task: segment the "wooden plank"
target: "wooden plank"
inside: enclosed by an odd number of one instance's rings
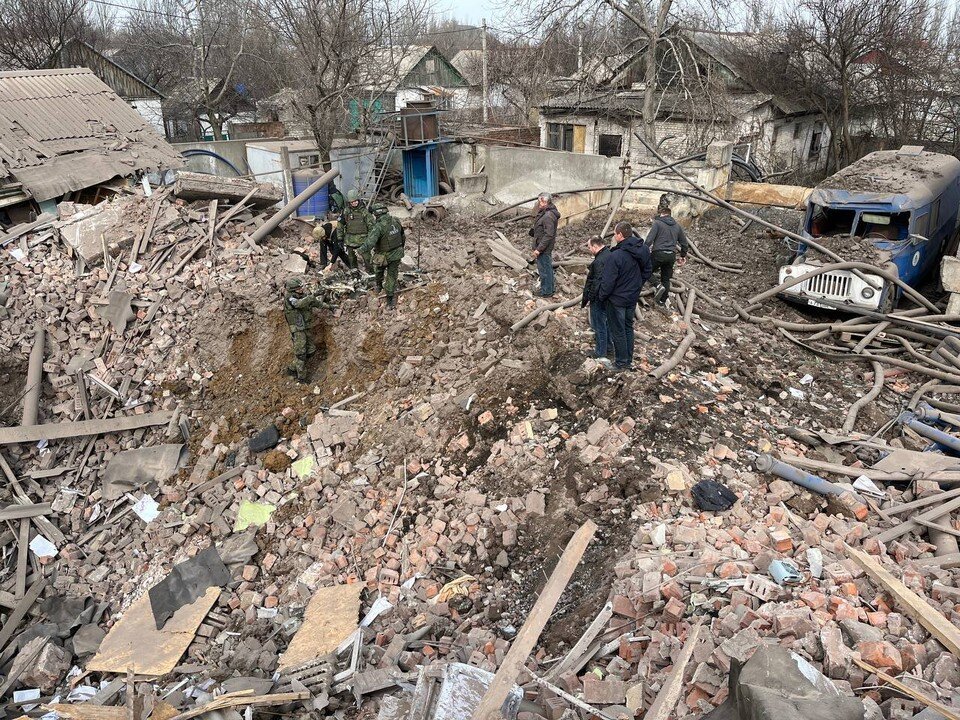
[[[47,705],[42,705],[44,709],[55,712],[60,717],[69,720],[126,720],[128,710],[124,707],[111,707],[84,703],[76,704],[54,703]]]
[[[912,560],[910,562],[917,565],[928,567],[939,567],[945,569],[951,569],[960,567],[960,553],[950,553],[942,556]]]
[[[1,452],[0,454],[0,469],[7,478],[13,492],[14,501],[19,505],[29,505],[33,504],[25,492]],[[44,516],[38,516],[31,519],[38,529],[43,534],[56,545],[63,545],[66,541],[66,536]]]
[[[142,594],[111,629],[101,644],[98,653],[87,665],[88,670],[100,672],[124,673],[131,668],[136,675],[159,676],[171,672],[193,639],[201,623],[216,602],[221,592],[220,587],[210,587],[203,596],[191,604],[183,606],[167,621],[162,630],[157,631],[148,592]]]
[[[41,578],[33,584],[20,601],[17,606],[9,615],[0,632],[0,650],[6,647],[20,623],[29,610],[39,597],[48,582],[48,578]]]
[[[38,442],[42,440],[54,440],[121,432],[159,425],[166,425],[174,414],[170,410],[110,419],[55,423],[16,427],[0,428],[0,445]]]
[[[597,525],[588,519],[572,537],[523,625],[483,697],[471,716],[472,720],[492,720],[498,716],[503,703],[507,697],[524,665],[540,636],[555,607],[584,554],[597,529]]]
[[[215,232],[220,230],[230,219],[244,208],[248,202],[257,191],[257,188],[253,188],[246,196],[227,211],[217,223],[214,229]]]
[[[0,521],[8,521],[36,517],[49,514],[51,511],[51,507],[50,503],[40,503],[21,505],[15,504],[9,505],[0,509]]]
[[[699,638],[703,626],[699,623],[692,628],[670,675],[664,683],[655,699],[644,716],[644,720],[669,720],[684,688],[683,680],[685,671]]]
[[[251,706],[260,706],[279,705],[304,700],[310,698],[310,692],[306,690],[283,693],[278,693],[254,696],[251,689],[223,695],[210,702],[173,716],[170,720],[190,720],[204,714],[232,707],[244,705]]]
[[[952,498],[960,496],[960,487],[946,492],[932,495],[886,509],[885,512],[890,515],[898,515],[930,505],[936,504]]]
[[[28,519],[21,519],[20,522],[18,538],[18,550],[16,572],[16,585],[14,594],[17,599],[23,598],[26,594],[27,568],[29,556],[30,528],[30,523]]]
[[[919,530],[922,526],[921,521],[932,521],[944,515],[952,512],[960,508],[960,498],[955,498],[904,522],[894,527],[874,535],[879,542],[888,542],[898,538],[912,531]]]
[[[960,716],[954,708],[946,706],[931,698],[917,691],[858,658],[855,654],[852,659],[861,668],[875,675],[893,688],[925,705],[949,720],[960,720]]]
[[[903,583],[888,572],[872,557],[849,546],[845,546],[846,554],[878,584],[891,594],[901,608],[925,628],[955,656],[960,658],[960,630],[923,598],[908,588]]]
[[[360,610],[360,597],[363,587],[363,582],[319,588],[315,593],[305,611],[303,623],[290,642],[288,648],[280,657],[278,668],[282,671],[322,657],[336,650],[339,645],[357,629]]]
[[[913,521],[921,525],[925,528],[955,536],[960,538],[960,530],[950,527],[938,524],[918,517],[913,519]]]
[[[546,681],[551,681],[567,671],[585,654],[612,616],[612,603],[607,602],[594,620],[577,642],[559,663],[554,666],[544,677]]]

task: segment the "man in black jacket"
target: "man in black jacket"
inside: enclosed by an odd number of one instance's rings
[[[604,266],[610,255],[610,251],[603,239],[599,236],[592,236],[587,243],[587,249],[594,258],[589,267],[582,295],[581,307],[589,307],[589,321],[595,337],[595,345],[594,358],[606,360],[608,341],[608,329],[605,305],[597,299]]]
[[[643,286],[652,274],[651,255],[643,240],[635,235],[630,223],[620,222],[615,226],[614,237],[616,244],[604,266],[597,299],[605,304],[610,338],[615,348],[615,369],[619,371],[632,369],[634,346],[634,313]]]
[[[658,308],[665,308],[668,297],[675,264],[682,267],[686,261],[689,244],[683,229],[672,217],[672,211],[668,204],[662,201],[658,208],[658,215],[654,220],[645,242],[652,254],[653,272],[659,271],[661,281],[654,295],[655,302]],[[680,261],[676,261],[678,247],[680,252]]]
[[[534,224],[529,233],[533,239],[533,246],[532,257],[536,262],[540,279],[540,296],[545,297],[552,297],[555,291],[555,283],[552,259],[552,254],[555,244],[558,221],[561,215],[553,202],[550,194],[542,193],[538,199],[538,205],[535,212]]]

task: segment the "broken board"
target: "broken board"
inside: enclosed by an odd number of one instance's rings
[[[210,587],[196,602],[182,607],[167,621],[162,630],[157,630],[148,592],[144,592],[113,627],[104,639],[97,654],[87,665],[87,671],[125,673],[130,670],[137,675],[160,676],[172,671],[192,641],[200,625],[219,597],[221,590],[217,587]]]
[[[286,652],[281,655],[278,669],[283,670],[291,668],[335,652],[338,646],[357,629],[360,609],[360,594],[363,588],[362,582],[321,588],[317,590],[307,606],[302,625],[291,641]]]
[[[891,473],[903,472],[913,476],[921,472],[925,473],[941,471],[960,470],[960,459],[932,452],[918,452],[902,449],[896,449],[883,458],[873,466],[873,469]]]

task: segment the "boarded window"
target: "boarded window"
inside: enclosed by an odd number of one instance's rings
[[[598,151],[600,155],[611,157],[619,157],[622,153],[622,135],[608,134],[601,134],[599,137],[599,144]]]

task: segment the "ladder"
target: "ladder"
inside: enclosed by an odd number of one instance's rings
[[[390,161],[397,142],[396,133],[389,128],[381,128],[374,156],[374,161],[359,187],[359,194],[368,209],[374,202],[383,184],[385,178],[390,169]],[[381,126],[385,124],[382,120],[376,124]]]

